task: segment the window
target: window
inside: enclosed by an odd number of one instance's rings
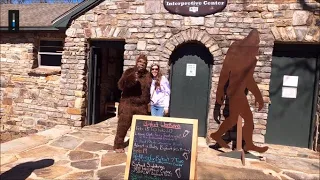
[[[63,49],[63,41],[61,40],[40,40],[40,46],[38,54],[38,63],[39,67],[44,67],[42,66],[49,67],[59,67],[61,66],[61,62]]]

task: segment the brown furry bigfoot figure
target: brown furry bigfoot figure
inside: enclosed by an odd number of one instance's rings
[[[230,47],[225,58],[220,75],[216,97],[218,104],[222,104],[224,97],[224,86],[229,78],[229,85],[227,89],[227,95],[229,98],[229,105],[230,115],[221,125],[218,130],[210,135],[212,139],[216,140],[217,143],[223,147],[230,148],[221,137],[224,134],[236,124],[239,114],[244,119],[243,134],[243,138],[245,142],[244,150],[246,151],[251,150],[259,152],[264,152],[268,150],[268,146],[260,147],[254,145],[252,140],[253,130],[253,116],[247,99],[244,92],[246,88],[251,91],[255,98],[255,104],[259,103],[259,112],[263,107],[263,100],[262,95],[253,77],[253,75],[257,60],[255,56],[258,55],[259,49],[259,32],[254,28],[245,39],[234,42]]]
[[[136,114],[141,115],[148,115],[148,104],[150,101],[150,88],[152,80],[150,74],[146,69],[147,59],[145,55],[140,55],[136,61],[136,65],[132,68],[127,69],[123,74],[118,83],[118,89],[122,90],[122,94],[119,105],[119,116],[116,135],[114,142],[114,150],[121,153],[124,152],[125,145],[124,140],[125,135],[126,137],[127,132],[131,125],[132,120],[132,116]]]

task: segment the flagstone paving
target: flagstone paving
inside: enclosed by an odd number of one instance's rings
[[[65,126],[58,126],[52,129],[33,135],[17,139],[1,144],[1,175],[0,179],[24,179],[33,180],[42,179],[87,180],[110,179],[115,180],[124,178],[124,174],[127,157],[126,153],[119,154],[114,152],[112,147],[114,138],[117,121],[115,117],[101,123],[80,129],[76,129]],[[218,151],[209,148],[204,138],[199,138],[198,146],[197,171],[197,179],[279,179],[319,179],[319,153],[307,149],[270,145],[270,149],[264,154],[254,154],[263,157],[266,161],[247,159],[246,166],[241,165],[241,160],[227,157],[219,156],[225,152],[230,152],[230,150],[222,149]]]

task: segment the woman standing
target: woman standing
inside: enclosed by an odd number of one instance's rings
[[[166,77],[161,74],[160,70],[160,66],[157,64],[153,64],[150,69],[152,80],[153,78],[150,90],[151,100],[151,115],[154,116],[163,116],[168,113],[169,104],[170,98],[170,86],[169,82]]]

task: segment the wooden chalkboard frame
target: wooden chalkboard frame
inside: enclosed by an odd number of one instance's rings
[[[133,115],[131,128],[129,144],[127,156],[127,160],[126,165],[124,179],[129,179],[130,166],[132,155],[133,146],[134,138],[136,123],[137,120],[158,121],[163,122],[168,122],[184,124],[193,124],[192,143],[191,155],[190,166],[190,179],[197,179],[196,176],[196,169],[197,155],[198,135],[198,120],[196,119],[179,118],[169,117],[159,117],[155,116],[139,115]]]

